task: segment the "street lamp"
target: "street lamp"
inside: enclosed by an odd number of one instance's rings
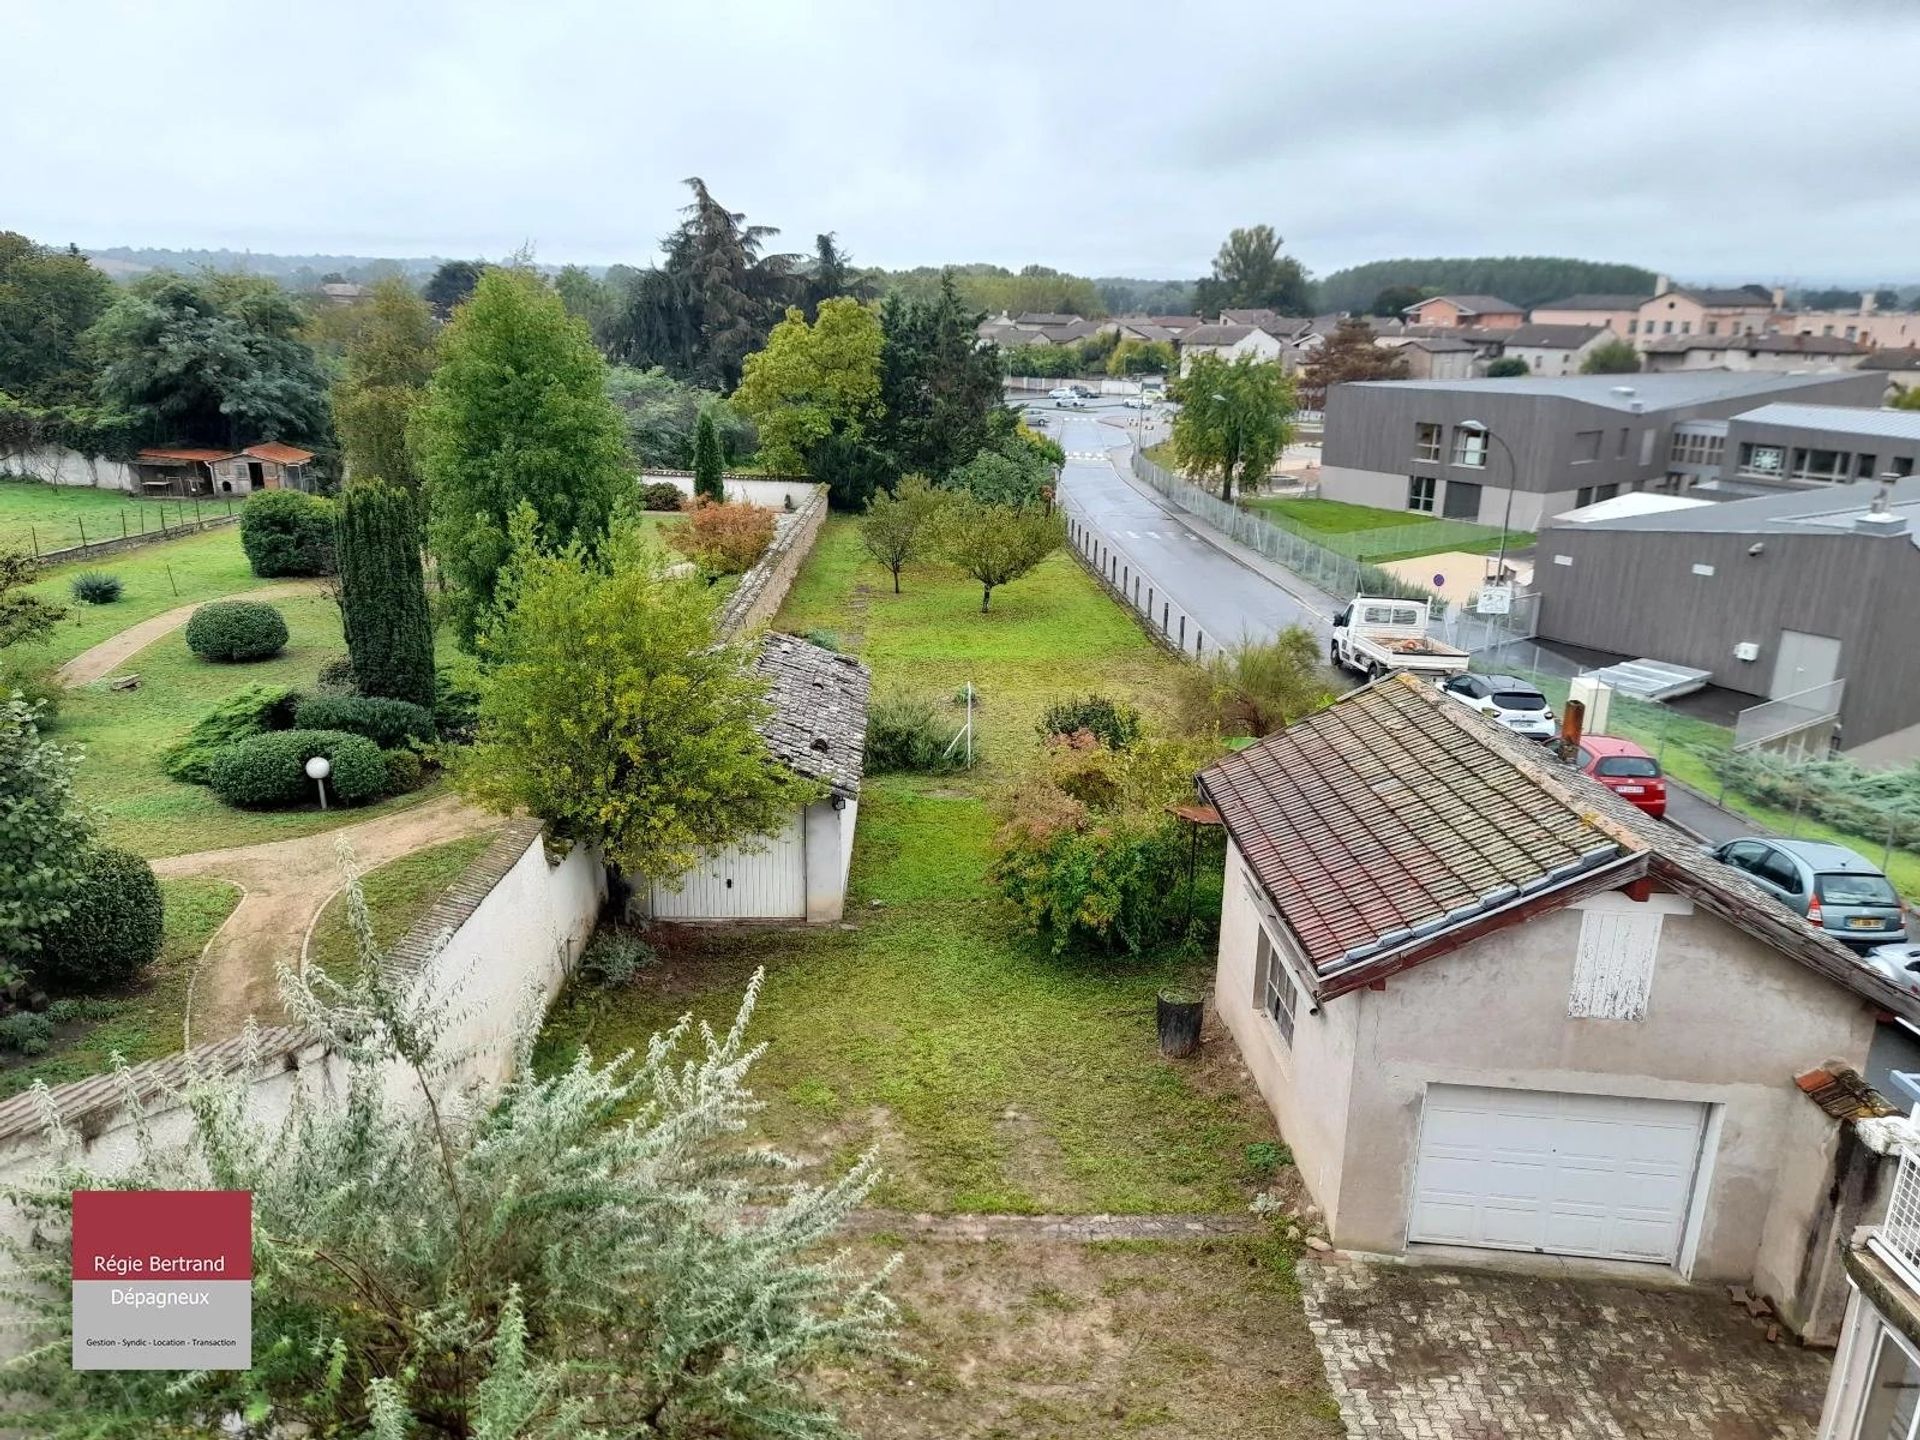
[[[1507,535],[1511,528],[1513,498],[1517,482],[1517,464],[1509,445],[1486,424],[1476,420],[1464,420],[1457,423],[1457,428],[1472,434],[1478,434],[1497,444],[1507,457],[1509,468],[1509,481],[1503,526],[1497,554],[1495,580],[1505,584],[1505,555]]]
[[[323,811],[327,809],[327,805],[325,781],[331,772],[330,762],[325,756],[316,755],[306,760],[305,769],[307,776],[315,781],[319,792],[320,805]]]

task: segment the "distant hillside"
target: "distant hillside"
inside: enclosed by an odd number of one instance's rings
[[[1588,293],[1652,295],[1657,280],[1654,272],[1636,266],[1558,257],[1508,257],[1397,259],[1376,261],[1333,272],[1318,282],[1321,309],[1364,312],[1385,288],[1400,286],[1420,288],[1430,292],[1494,295],[1526,308],[1575,294]]]
[[[203,268],[225,271],[240,271],[277,278],[296,286],[314,283],[323,275],[338,274],[353,282],[366,282],[391,273],[424,280],[442,263],[442,257],[387,258],[344,255],[281,255],[263,252],[115,246],[84,251],[97,267],[117,280],[160,268],[185,272]]]

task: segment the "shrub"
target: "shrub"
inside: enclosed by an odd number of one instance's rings
[[[83,878],[69,898],[69,914],[43,932],[43,951],[34,964],[35,973],[47,982],[71,989],[94,989],[118,984],[132,978],[158,955],[162,941],[164,912],[160,888],[146,859],[110,846],[92,846],[82,856]]]
[[[1178,681],[1181,720],[1188,733],[1262,737],[1330,704],[1334,697],[1319,666],[1323,655],[1317,638],[1302,626],[1293,625],[1264,641],[1246,640],[1228,650],[1215,650],[1198,664],[1183,668]]]
[[[121,598],[123,589],[121,580],[117,576],[101,572],[84,572],[73,579],[70,588],[75,599],[88,604],[100,605],[114,603]]]
[[[433,718],[436,730],[443,740],[456,744],[470,744],[476,728],[480,698],[476,690],[456,679],[446,666],[438,666],[435,673],[435,696]]]
[[[749,570],[771,544],[776,528],[772,512],[742,503],[716,503],[702,499],[696,503],[683,520],[668,529],[667,538],[674,548],[694,559],[703,569],[713,574],[739,574]]]
[[[328,661],[321,667],[316,680],[315,689],[317,694],[331,696],[349,696],[358,695],[360,691],[350,655],[343,655]]]
[[[1042,737],[1073,735],[1085,730],[1112,750],[1124,750],[1139,736],[1141,729],[1140,714],[1134,707],[1101,695],[1089,695],[1081,699],[1059,701],[1048,706],[1039,725]]]
[[[194,723],[187,735],[163,752],[161,763],[166,774],[177,780],[197,784],[208,784],[210,765],[217,751],[258,734],[291,727],[300,695],[290,687],[253,684],[232,693]]]
[[[292,729],[257,735],[217,752],[210,767],[209,784],[225,802],[240,808],[284,808],[315,799],[315,782],[305,774],[305,763],[315,755],[325,755],[333,767],[327,783],[330,799],[349,804],[379,797],[386,790],[388,774],[385,756],[370,739],[346,732]]]
[[[639,972],[653,965],[657,958],[654,948],[631,931],[615,929],[596,931],[581,959],[581,973],[589,981],[604,988],[616,988],[629,984]]]
[[[838,653],[842,651],[842,638],[837,632],[821,628],[813,628],[805,632],[802,638],[821,648]]]
[[[301,702],[295,712],[294,723],[297,729],[342,731],[366,737],[384,750],[403,746],[409,741],[428,743],[436,738],[432,714],[421,706],[382,697],[350,696],[318,696]]]
[[[660,511],[677,512],[683,508],[686,499],[685,492],[669,481],[655,481],[644,484],[640,491],[642,508],[647,511]]]
[[[44,1013],[46,1018],[56,1024],[100,1021],[111,1017],[125,1008],[125,1002],[86,996],[68,996],[55,999],[48,1004]]]
[[[29,705],[37,708],[41,724],[45,726],[57,716],[66,695],[65,687],[59,680],[54,665],[21,659],[7,660],[0,651],[0,703],[17,694]]]
[[[1880,847],[1890,843],[1908,849],[1920,848],[1920,764],[1871,771],[1845,758],[1805,760],[1790,755],[1764,751],[1729,751],[1716,756],[1716,770],[1729,785],[1759,802],[1809,816]]]
[[[54,1035],[54,1024],[47,1016],[27,1011],[22,1011],[0,1017],[0,1047],[28,1057],[43,1054],[49,1047]]]
[[[386,778],[386,793],[393,795],[409,793],[420,786],[424,777],[424,763],[418,752],[405,749],[396,749],[385,752]]]
[[[295,490],[269,490],[252,495],[243,506],[240,523],[241,542],[255,576],[319,576],[333,572],[335,507],[331,501]]]
[[[865,744],[865,765],[870,772],[907,771],[934,773],[964,769],[966,762],[964,747],[952,744],[958,726],[933,700],[921,696],[896,695],[879,698],[870,703]]]
[[[259,601],[229,600],[212,602],[197,608],[186,627],[186,641],[192,653],[214,662],[247,662],[271,658],[282,650],[290,637],[286,622],[276,607]]]

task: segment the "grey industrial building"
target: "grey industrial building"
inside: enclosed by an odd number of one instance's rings
[[[1556,514],[1619,494],[1650,488],[1680,490],[1721,477],[1729,419],[1776,401],[1842,407],[1877,407],[1885,390],[1885,375],[1857,372],[1802,374],[1701,371],[1683,373],[1357,382],[1334,386],[1326,402],[1320,492],[1323,498],[1531,530]]]
[[[1790,488],[1751,498],[1549,527],[1540,534],[1533,583],[1540,596],[1537,630],[1543,639],[1705,669],[1715,685],[1760,697],[1779,698],[1839,679],[1846,681],[1840,712],[1842,749],[1866,763],[1895,763],[1920,758],[1920,476],[1887,483],[1867,481]],[[1757,437],[1780,433],[1791,450],[1790,423],[1755,418],[1750,432]],[[1885,463],[1890,444],[1877,438],[1875,463]],[[1774,443],[1760,437],[1735,444]]]

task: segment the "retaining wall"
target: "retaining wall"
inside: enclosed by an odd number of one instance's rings
[[[717,626],[723,635],[733,639],[770,622],[786,596],[802,563],[813,547],[828,512],[825,486],[809,485],[811,495],[801,500],[797,511],[776,516],[776,534],[766,553],[741,579],[722,610]]]
[[[727,499],[776,510],[787,510],[789,500],[795,509],[803,507],[809,494],[822,488],[814,481],[801,477],[769,477],[726,474],[722,477]],[[688,496],[694,493],[693,472],[674,470],[650,470],[640,473],[642,483],[664,482],[673,484]]]
[[[132,492],[138,488],[132,468],[124,462],[102,458],[59,446],[43,446],[26,448],[0,448],[0,474],[12,473],[55,485],[98,488]]]

